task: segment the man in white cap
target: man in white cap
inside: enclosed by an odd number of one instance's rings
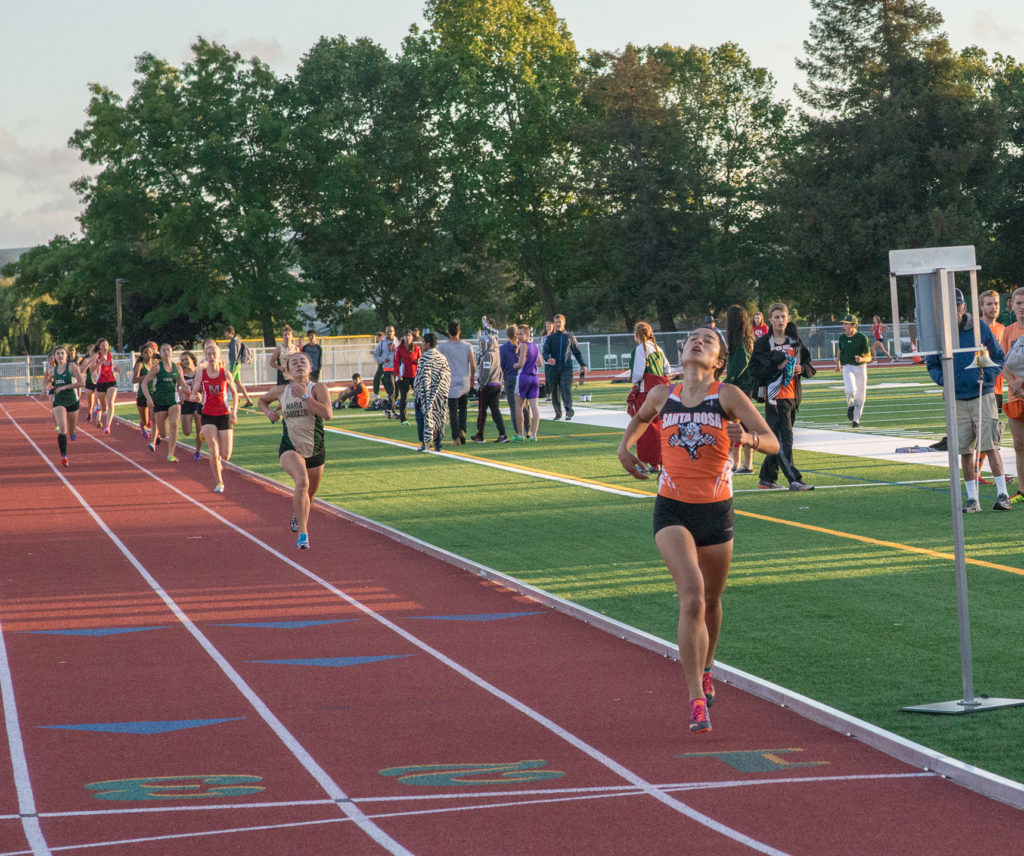
[[[858,319],[853,314],[848,314],[842,319],[843,333],[838,340],[836,354],[836,371],[842,371],[847,404],[847,419],[851,420],[853,429],[859,427],[866,396],[867,365],[871,360],[871,349],[867,337],[857,329]]]

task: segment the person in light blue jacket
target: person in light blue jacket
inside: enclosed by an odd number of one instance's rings
[[[976,354],[972,350],[953,354],[954,390],[956,402],[956,420],[958,447],[968,499],[963,507],[963,513],[973,513],[981,510],[974,457],[975,447],[981,452],[987,454],[996,485],[997,495],[994,510],[1007,511],[1011,509],[999,446],[1001,431],[994,391],[995,382],[1000,373],[1005,354],[985,321],[979,321],[980,344],[995,365],[987,368],[970,368]],[[967,311],[963,292],[955,289],[960,348],[973,348],[975,344],[974,321]],[[941,386],[945,380],[942,362],[938,355],[928,355],[926,365],[932,379]]]

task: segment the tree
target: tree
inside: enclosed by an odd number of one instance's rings
[[[573,153],[568,139],[576,109],[573,82],[578,69],[579,57],[563,20],[556,16],[550,0],[428,0],[424,14],[431,28],[426,35],[438,54],[444,109],[437,115],[444,167],[452,182],[446,210],[454,223],[469,223],[486,245],[479,248],[508,264],[514,273],[520,297],[518,307],[525,314],[538,305],[548,318],[557,311],[558,298],[566,292],[574,263],[571,240],[572,228],[564,222],[572,195]]]
[[[994,96],[1005,125],[1001,140],[999,189],[993,217],[995,237],[992,264],[985,264],[992,277],[1017,285],[1024,282],[1024,191],[1024,67],[1011,57],[996,55],[995,62]]]
[[[616,307],[628,328],[641,315],[654,311],[663,330],[673,330],[676,315],[701,315],[747,297],[759,250],[763,188],[774,180],[778,155],[786,140],[786,105],[773,100],[773,81],[765,70],[753,67],[744,51],[730,42],[714,48],[628,47],[620,54],[591,55],[583,86],[583,104],[589,109],[582,142],[589,230],[588,253],[597,259],[594,275],[606,277],[607,288],[597,288],[599,307]]]
[[[288,131],[278,96],[279,83],[269,68],[257,60],[246,61],[223,46],[200,39],[193,46],[193,59],[178,69],[148,53],[138,57],[133,93],[126,102],[104,86],[93,85],[87,123],[69,140],[87,162],[103,167],[98,176],[80,181],[78,188],[87,207],[82,222],[87,235],[97,234],[107,246],[120,247],[140,273],[127,276],[133,297],[144,291],[157,298],[149,312],[149,327],[187,324],[200,330],[220,326],[226,318],[242,329],[248,319],[255,318],[267,344],[273,343],[277,324],[292,317],[303,295],[293,272],[293,250],[281,212],[281,200],[287,168],[284,156]]]
[[[778,187],[779,232],[788,248],[789,282],[808,308],[839,313],[851,307],[866,315],[888,309],[887,253],[890,249],[955,244],[987,244],[986,222],[996,179],[998,126],[992,101],[987,94],[989,70],[977,51],[951,52],[944,35],[936,33],[942,17],[923,3],[904,0],[812,0],[818,16],[805,47],[809,58],[800,64],[810,77],[803,96],[817,114],[805,113],[799,143],[785,165],[785,179]]]

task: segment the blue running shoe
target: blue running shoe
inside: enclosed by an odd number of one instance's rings
[[[309,544],[308,535],[305,533],[299,535],[296,545],[297,548],[302,550],[309,549]]]

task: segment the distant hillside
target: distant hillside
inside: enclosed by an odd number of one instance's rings
[[[0,267],[10,262],[18,260],[23,253],[27,252],[31,248],[27,247],[21,248],[7,248],[9,249],[0,248]]]

